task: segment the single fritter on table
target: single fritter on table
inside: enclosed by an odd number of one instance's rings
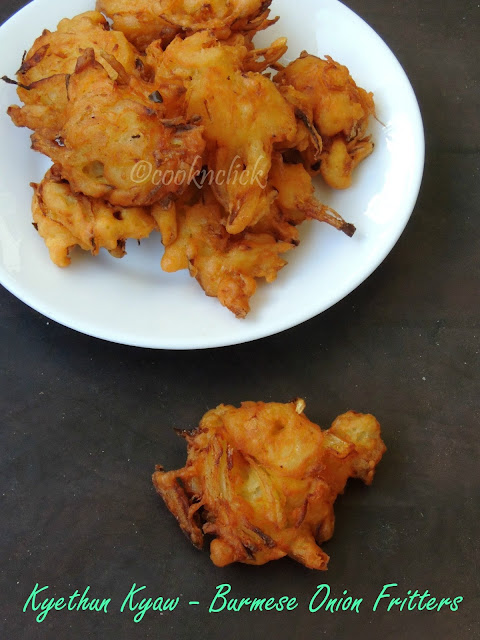
[[[376,467],[386,450],[380,435],[380,425],[372,415],[359,414],[351,411],[338,417],[328,431],[323,431],[303,414],[306,405],[302,399],[288,404],[244,402],[240,408],[222,405],[206,414],[195,431],[182,433],[188,444],[188,458],[185,468],[167,473],[159,465],[153,477],[154,486],[178,521],[182,529],[196,547],[202,549],[206,535],[214,536],[210,548],[212,562],[220,567],[236,562],[259,565],[287,556],[313,569],[326,570],[329,558],[319,545],[331,538],[334,530],[334,503],[350,477],[359,478],[368,485],[372,483]]]

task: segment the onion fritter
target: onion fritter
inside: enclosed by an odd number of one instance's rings
[[[212,562],[220,567],[236,562],[259,565],[288,555],[311,569],[326,570],[329,558],[319,545],[331,538],[334,530],[334,503],[339,493],[343,493],[348,477],[361,478],[368,486],[372,482],[376,468],[386,449],[380,435],[380,426],[373,416],[349,412],[337,418],[328,431],[323,431],[303,415],[305,404],[301,399],[286,405],[246,402],[239,408],[222,405],[205,415],[196,431],[183,434],[188,444],[188,459],[185,467],[179,471],[165,472],[159,465],[153,477],[154,486],[178,521],[182,529],[196,547],[203,548],[205,534],[214,536],[210,549]]]
[[[185,115],[188,101],[187,91],[191,85],[192,79],[210,68],[222,69],[227,77],[235,71],[243,73],[253,71],[258,73],[262,72],[281,58],[287,50],[287,38],[279,38],[267,48],[256,49],[243,36],[238,35],[226,41],[220,41],[213,33],[203,31],[183,39],[177,38],[164,50],[160,41],[153,42],[146,50],[146,66],[155,71],[155,83],[162,96],[167,113],[172,116]]]
[[[162,268],[169,273],[188,268],[192,277],[195,277],[208,296],[215,297],[239,318],[245,318],[250,310],[249,301],[257,289],[256,279],[263,279],[270,283],[276,279],[278,272],[288,263],[280,256],[296,246],[291,242],[279,241],[271,233],[247,232],[232,237],[225,228],[223,218],[225,213],[212,194],[210,188],[206,187],[194,194],[194,201],[172,204],[162,211],[159,205],[152,208],[152,212],[160,229],[166,249],[162,262]]]
[[[231,69],[240,69],[243,61],[248,52],[246,47],[238,44],[234,45],[220,43],[214,35],[207,32],[201,32],[184,39],[176,38],[164,51],[159,40],[154,42],[146,49],[146,63],[155,70],[155,84],[163,98],[163,102],[167,114],[172,116],[181,114],[185,116],[187,108],[187,92],[193,77],[202,72],[205,68],[222,66]]]
[[[278,62],[287,50],[287,38],[278,38],[267,48],[255,49],[253,35],[277,21],[269,19],[270,0],[133,0],[97,0],[97,6],[113,23],[114,29],[98,10],[60,21],[56,32],[45,30],[25,55],[15,81],[4,76],[4,81],[15,84],[24,106],[11,106],[8,111],[15,125],[32,129],[32,148],[47,155],[55,165],[34,191],[34,222],[45,241],[55,264],[68,266],[70,248],[76,245],[95,254],[103,246],[119,258],[124,254],[125,238],[142,238],[158,227],[166,250],[161,265],[167,273],[187,268],[204,290],[240,318],[247,316],[258,279],[273,282],[286,263],[284,255],[300,243],[298,228],[304,221],[313,219],[327,223],[351,237],[356,228],[315,198],[312,176],[321,173],[328,184],[339,189],[350,186],[353,170],[374,148],[366,129],[375,109],[372,95],[356,85],[348,70],[328,57],[324,60],[304,53],[285,68]],[[203,187],[196,187],[200,173]]]
[[[259,72],[283,54],[286,45],[284,39],[280,39],[267,49],[256,52],[238,44],[234,46],[221,44],[213,35],[203,32],[182,40],[177,39],[164,52],[154,45],[147,50],[147,59],[156,69],[155,81],[159,86],[168,85],[175,88],[167,104],[176,104],[180,96],[187,118],[201,117],[206,141],[205,163],[217,176],[213,187],[218,200],[228,213],[226,224],[228,233],[235,235],[254,224],[271,209],[272,198],[266,187],[274,148],[290,148],[296,140],[298,127],[293,106],[284,99],[274,83]],[[184,95],[180,92],[183,84]]]
[[[263,279],[269,284],[277,278],[278,273],[287,263],[283,255],[300,244],[297,227],[309,218],[325,222],[351,236],[355,233],[355,227],[345,221],[335,212],[316,200],[310,176],[301,163],[295,165],[284,164],[281,154],[275,154],[264,196],[271,201],[269,209],[258,222],[241,233],[232,235],[226,229],[228,213],[217,200],[211,187],[207,181],[200,190],[193,186],[177,203],[170,200],[152,206],[152,212],[162,235],[162,241],[166,248],[161,264],[165,272],[172,272],[187,269],[197,280],[208,296],[215,297],[239,318],[245,318],[250,311],[250,300],[257,290],[256,280]],[[205,181],[209,176],[202,174],[200,182]]]
[[[25,85],[29,89],[19,89],[19,93],[24,92],[21,98],[26,103],[22,106],[16,105],[10,106],[7,111],[16,127],[25,127],[37,132],[43,137],[54,140],[59,136],[62,128],[65,123],[68,101],[66,80],[68,76],[64,74],[57,74],[50,77],[39,80],[29,85]]]
[[[18,73],[18,81],[27,85],[56,74],[68,74],[73,73],[78,57],[88,48],[93,48],[97,56],[105,52],[114,56],[128,73],[135,73],[138,68],[137,59],[139,55],[135,48],[129,43],[121,32],[111,30],[107,21],[103,15],[96,11],[91,11],[79,15],[71,19],[66,18],[60,21],[55,32],[45,30],[26,54]],[[117,79],[117,71],[112,67],[107,67],[112,79]]]
[[[90,198],[79,193],[74,193],[69,184],[58,175],[58,167],[54,167],[46,175],[40,184],[32,184],[34,191],[32,207],[34,225],[44,240],[50,253],[51,260],[59,267],[68,267],[71,261],[70,252],[76,246],[97,256],[102,247],[109,251],[115,258],[121,258],[126,254],[125,245],[128,239],[140,240],[148,237],[156,227],[155,219],[150,215],[150,208],[130,207],[116,207],[103,200]]]
[[[207,30],[213,32],[221,39],[226,39],[234,32],[242,32],[257,31],[273,22],[268,21],[270,0],[211,0],[208,3],[202,0],[97,0],[97,9],[112,19],[114,28],[124,33],[129,40],[142,50],[155,40],[159,40],[165,47],[178,34],[187,34]]]
[[[147,96],[152,87],[132,77],[127,77],[127,84],[112,80],[101,64],[97,62],[92,49],[87,49],[79,59],[68,84],[68,104],[65,122],[56,140],[46,139],[37,132],[32,138],[34,149],[47,155],[61,167],[62,176],[69,181],[73,189],[91,197],[106,199],[114,205],[129,206],[146,206],[163,199],[168,195],[181,193],[202,168],[202,156],[205,145],[202,135],[202,128],[181,121],[174,122],[162,120],[163,106]],[[152,179],[139,180],[135,171],[139,162],[161,171],[162,176],[172,175],[172,180],[159,178],[155,183]]]
[[[269,176],[269,183],[276,189],[277,195],[276,203],[285,218],[290,224],[299,225],[309,218],[326,223],[351,237],[355,234],[356,229],[354,225],[345,221],[339,214],[329,207],[320,203],[314,196],[315,191],[311,177],[301,163],[293,164],[284,162],[281,155],[277,154],[274,158],[272,164],[272,169]]]
[[[228,213],[226,229],[231,234],[237,234],[259,221],[270,209],[272,201],[271,195],[265,187],[271,167],[272,154],[276,146],[286,145],[296,136],[297,126],[293,111],[269,79],[260,74],[254,73],[226,72],[222,69],[209,68],[194,78],[190,89],[188,115],[196,113],[202,116],[207,144],[207,163],[217,175],[227,177],[223,182],[219,180],[215,187],[216,197]]]
[[[101,55],[113,56],[127,73],[138,74],[143,65],[138,53],[121,32],[111,30],[105,17],[100,12],[90,11],[69,19],[65,18],[59,23],[56,31],[52,32],[45,30],[25,55],[17,75],[19,99],[26,105],[22,108],[16,106],[10,107],[9,113],[17,126],[26,126],[31,129],[52,130],[53,137],[63,122],[63,113],[67,104],[66,76],[73,73],[78,59],[87,48],[92,48],[99,59]],[[117,70],[109,64],[104,56],[103,64],[113,81],[119,76]]]
[[[341,65],[328,56],[324,60],[304,52],[301,56],[276,75],[275,82],[282,87],[284,96],[311,114],[311,118],[323,141],[323,150],[319,156],[317,148],[310,148],[305,157],[308,169],[315,173],[320,172],[327,184],[338,189],[344,189],[351,186],[353,171],[359,163],[372,153],[374,146],[370,137],[366,133],[370,116],[375,114],[375,106],[372,94],[357,86],[346,67]]]

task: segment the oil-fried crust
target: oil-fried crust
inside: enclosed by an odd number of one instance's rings
[[[75,71],[69,78],[67,91],[68,99],[63,126],[54,140],[36,131],[32,138],[32,148],[45,154],[61,167],[61,176],[69,181],[73,189],[88,196],[108,200],[112,205],[129,206],[149,206],[170,194],[181,193],[201,169],[205,144],[202,135],[202,128],[198,126],[184,126],[186,121],[179,121],[177,126],[164,119],[163,105],[151,99],[152,86],[125,73],[127,81],[111,79],[102,64],[96,60],[94,50],[88,48],[77,61]],[[164,175],[185,176],[181,181],[176,179],[153,181],[154,171],[160,168]],[[151,169],[145,180],[139,180],[136,171],[139,161]]]
[[[116,257],[124,256],[126,238],[142,238],[158,228],[166,249],[161,265],[167,273],[187,268],[208,296],[215,297],[239,318],[246,318],[259,280],[273,282],[286,263],[285,254],[300,243],[298,227],[309,218],[326,223],[352,237],[356,227],[315,197],[312,176],[320,173],[331,187],[348,188],[355,167],[374,150],[367,132],[368,120],[375,112],[373,96],[356,85],[347,68],[328,57],[323,60],[305,53],[285,68],[278,62],[287,50],[287,38],[278,38],[269,47],[254,49],[253,36],[276,21],[269,18],[269,0],[196,1],[174,0],[98,0],[97,8],[113,19],[113,29],[103,14],[96,10],[59,22],[56,32],[44,31],[23,58],[16,80],[2,78],[16,85],[23,106],[13,105],[7,110],[15,125],[32,129],[32,148],[50,157],[55,167],[34,190],[33,219],[56,264],[67,267],[73,245],[95,254],[103,246]],[[278,72],[272,82],[272,69]]]
[[[386,449],[380,435],[380,426],[373,416],[349,412],[337,418],[329,430],[323,431],[303,415],[304,401],[298,400],[288,404],[244,402],[240,408],[222,405],[204,416],[198,429],[187,437],[188,455],[186,466],[178,471],[165,473],[162,467],[158,467],[153,477],[154,486],[195,546],[202,548],[204,535],[214,536],[210,549],[212,561],[219,567],[236,562],[259,565],[288,555],[311,569],[326,570],[329,558],[319,545],[332,537],[334,528],[333,505],[338,494],[342,493],[349,477],[359,478],[370,485],[376,468]]]
[[[301,56],[279,72],[274,79],[279,86],[285,98],[294,104],[308,121],[314,124],[323,141],[323,147],[320,153],[317,146],[313,144],[302,150],[305,167],[314,175],[319,173],[332,188],[345,189],[351,186],[353,170],[372,153],[374,146],[371,139],[366,133],[370,117],[375,115],[375,106],[372,94],[357,86],[348,69],[328,56],[324,59],[303,52]]]
[[[241,32],[249,33],[261,30],[273,23],[269,19],[271,0],[232,0],[228,3],[223,0],[211,0],[207,3],[202,0],[137,0],[97,0],[97,9],[112,19],[114,28],[124,33],[128,40],[142,51],[152,42],[158,40],[164,48],[178,35],[187,36],[193,33],[206,30],[214,33],[222,39],[227,39],[232,33]]]
[[[257,287],[256,281],[261,278],[271,283],[276,279],[278,272],[287,264],[282,255],[294,248],[294,243],[279,239],[274,232],[266,228],[264,232],[246,232],[232,237],[227,231],[224,222],[224,212],[208,186],[201,191],[193,192],[193,201],[191,196],[176,203],[174,211],[172,205],[162,211],[159,206],[154,207],[152,212],[161,231],[166,248],[161,267],[168,273],[188,268],[191,275],[196,278],[208,296],[215,297],[239,318],[244,318],[250,310],[249,302]],[[173,226],[172,215],[175,222]]]
[[[68,267],[71,261],[70,252],[76,246],[97,256],[101,248],[108,250],[115,258],[122,258],[126,253],[125,246],[128,239],[141,240],[148,237],[156,227],[155,219],[150,215],[150,208],[132,207],[116,207],[103,200],[89,198],[82,194],[74,192],[68,182],[59,176],[59,168],[54,166],[46,175],[40,184],[32,184],[34,191],[32,207],[34,225],[46,244],[53,262],[60,267]]]

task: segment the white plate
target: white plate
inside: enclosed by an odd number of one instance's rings
[[[208,298],[186,271],[174,275],[162,273],[159,265],[162,249],[158,233],[138,247],[134,241],[127,246],[128,256],[119,262],[105,252],[95,259],[77,252],[69,269],[61,270],[50,262],[47,250],[31,224],[29,182],[41,180],[50,162],[30,149],[29,132],[15,128],[5,112],[10,104],[18,102],[14,87],[0,84],[0,282],[18,298],[51,319],[81,332],[113,342],[150,348],[187,349],[218,347],[252,341],[293,327],[331,307],[362,283],[384,260],[402,233],[414,207],[421,182],[424,160],[424,134],[418,104],[408,79],[394,55],[369,26],[337,0],[273,0],[272,11],[282,19],[256,41],[261,45],[283,34],[289,37],[288,61],[297,57],[303,49],[321,56],[327,54],[348,66],[357,83],[375,93],[378,118],[386,126],[374,121],[371,127],[377,150],[357,171],[353,188],[341,193],[319,185],[319,197],[358,227],[353,240],[323,224],[309,222],[303,226],[301,247],[288,255],[289,263],[272,285],[260,285],[247,320],[238,320],[216,300]],[[0,29],[0,75],[14,76],[24,52],[44,28],[54,29],[61,18],[92,9],[94,0],[35,0],[12,18]]]

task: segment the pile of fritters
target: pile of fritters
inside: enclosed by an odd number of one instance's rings
[[[206,291],[242,319],[248,314],[258,278],[272,282],[286,262],[283,255],[300,243],[297,228],[306,219],[324,221],[352,237],[355,228],[315,198],[312,177],[319,173],[332,188],[349,188],[354,168],[374,150],[367,132],[369,117],[374,114],[373,96],[357,86],[346,68],[329,58],[323,60],[305,53],[285,68],[278,61],[288,51],[285,37],[265,49],[254,49],[253,35],[272,24],[268,0],[203,1],[197,0],[97,0],[97,10],[60,22],[56,32],[44,31],[22,61],[15,81],[23,106],[10,106],[9,113],[15,125],[32,129],[32,148],[50,157],[54,164],[40,184],[34,185],[33,220],[56,265],[68,266],[73,246],[95,254],[103,247],[116,257],[124,256],[126,239],[140,240],[159,230],[166,249],[161,267],[168,272],[187,269]]]
[[[303,415],[305,404],[302,399],[288,404],[246,402],[239,408],[223,405],[205,415],[196,431],[182,434],[188,442],[188,459],[185,467],[178,471],[166,472],[159,466],[153,477],[154,486],[178,521],[183,531],[197,548],[203,548],[205,535],[214,536],[210,549],[212,561],[220,567],[236,562],[261,565],[288,555],[311,569],[326,570],[329,556],[318,546],[332,537],[334,529],[334,503],[350,477],[362,479],[368,486],[372,482],[376,467],[386,450],[380,435],[380,427],[374,416],[349,412],[337,418],[329,430],[323,431]]]

